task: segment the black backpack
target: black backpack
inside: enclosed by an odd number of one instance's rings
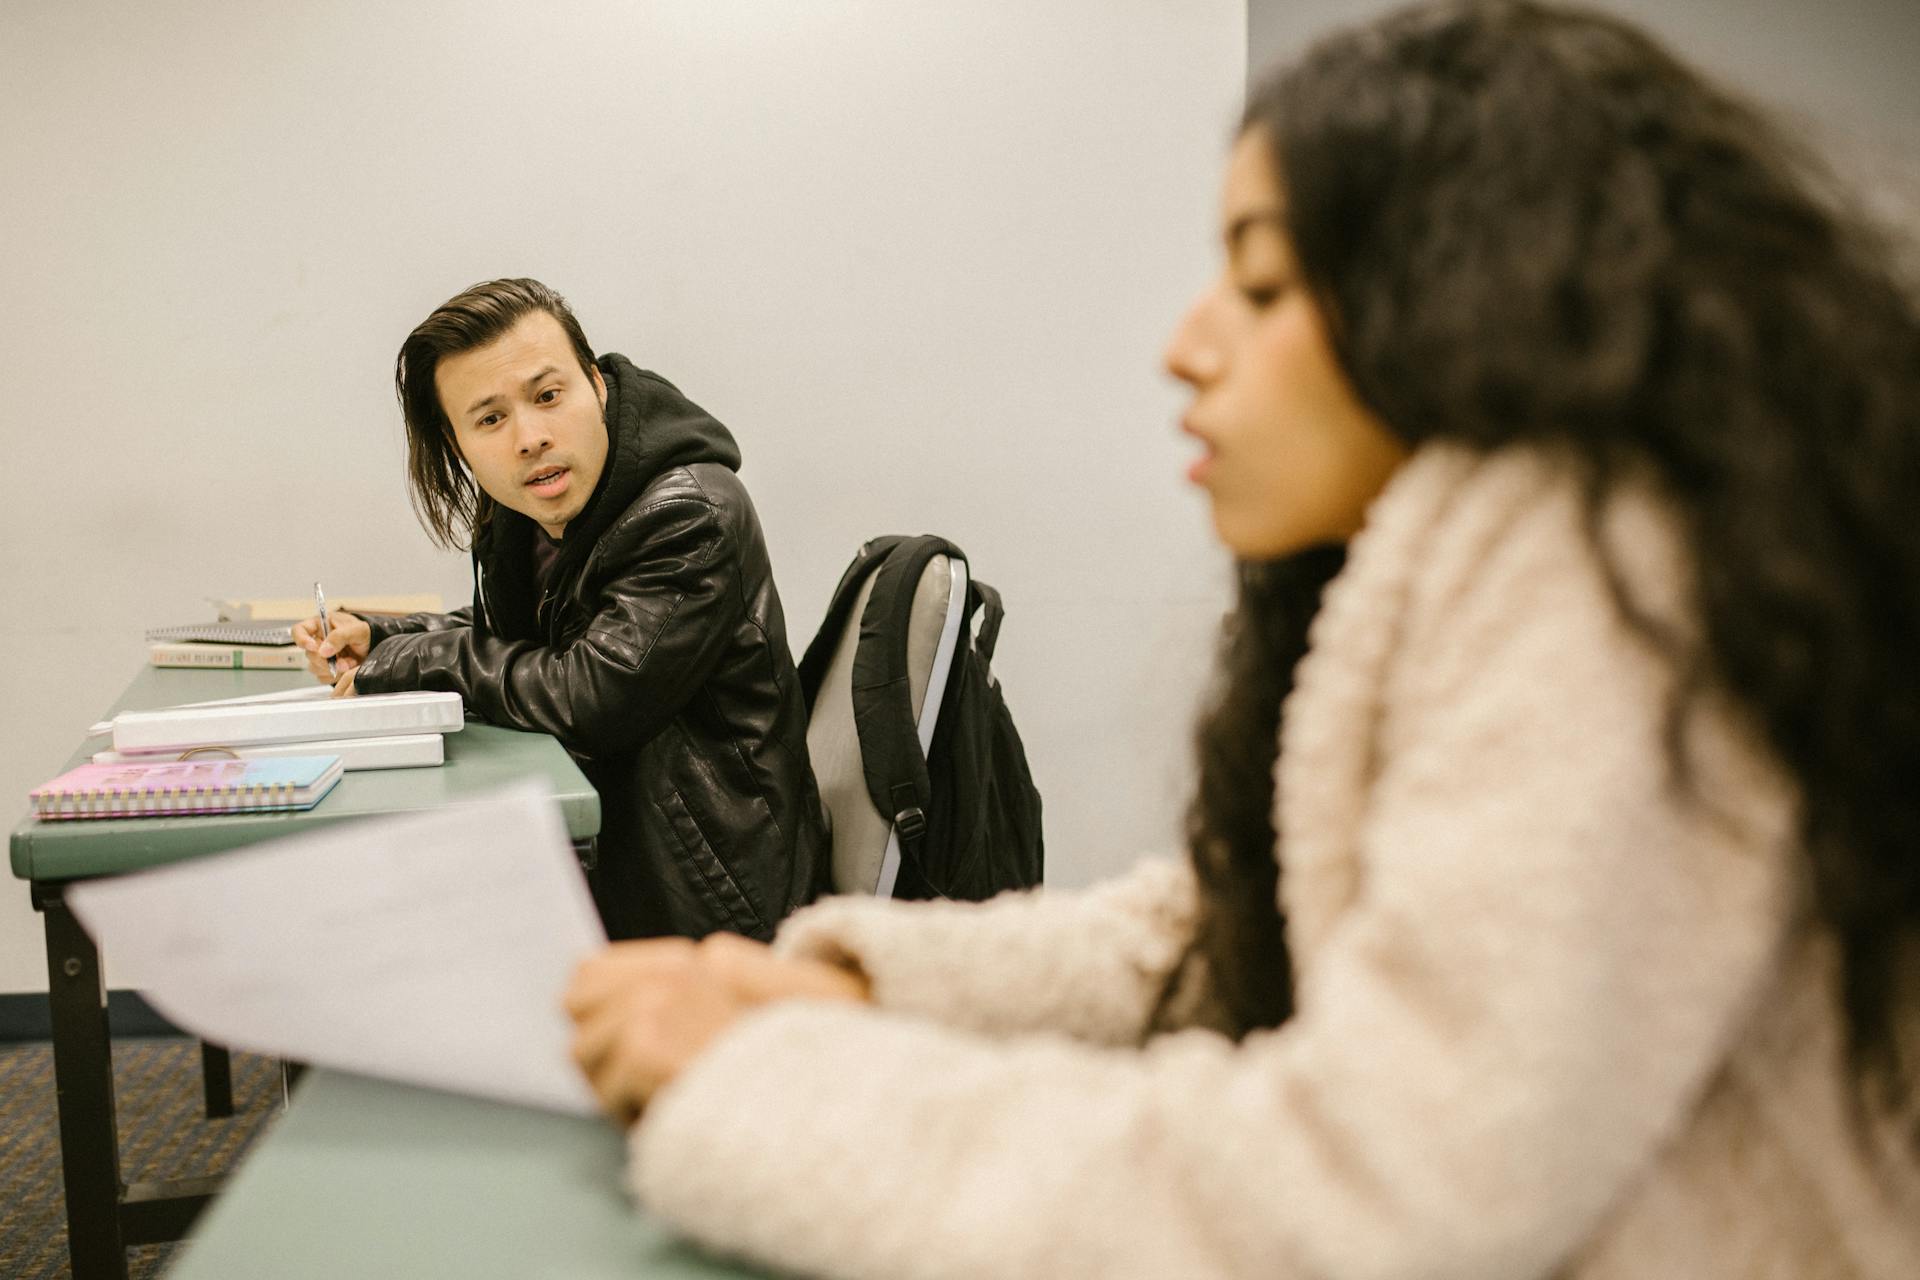
[[[800,682],[810,715],[865,581],[878,575],[859,624],[852,668],[853,713],[867,793],[880,816],[890,816],[901,853],[893,898],[982,900],[1004,890],[1037,886],[1043,877],[1041,799],[1032,781],[1021,741],[990,665],[1004,612],[998,592],[968,575],[963,611],[929,749],[923,756],[909,694],[908,634],[916,590],[931,559],[942,554],[964,565],[966,553],[938,536],[891,536],[874,539],[862,548],[837,585],[825,617],[799,665]]]

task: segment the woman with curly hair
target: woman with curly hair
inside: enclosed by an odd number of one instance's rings
[[[623,945],[586,965],[570,991],[581,1063],[611,1111],[632,1119],[635,1189],[649,1209],[702,1242],[813,1276],[1909,1277],[1920,1274],[1920,539],[1920,317],[1893,250],[1765,118],[1614,18],[1517,0],[1415,7],[1326,40],[1252,94],[1224,183],[1225,269],[1178,326],[1166,361],[1194,394],[1183,425],[1202,445],[1192,470],[1240,574],[1216,692],[1201,725],[1188,857],[1085,892],[1041,891],[974,905],[829,900],[792,918],[769,951],[738,940]]]

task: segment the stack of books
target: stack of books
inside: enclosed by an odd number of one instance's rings
[[[147,629],[150,664],[159,667],[237,669],[305,669],[306,653],[295,645],[291,630],[299,619],[240,622],[218,622]]]
[[[173,668],[254,669],[305,669],[308,655],[293,642],[292,627],[313,613],[311,597],[264,599],[214,599],[216,620],[209,622],[150,628],[145,632],[151,666]],[[336,598],[332,606],[360,616],[442,611],[440,595],[425,593],[408,595],[367,595]]]
[[[464,727],[464,708],[460,694],[448,692],[409,692],[333,698],[325,685],[288,692],[145,711],[123,712],[93,729],[112,735],[112,746],[91,756],[95,764],[148,763],[213,755],[247,759],[325,755],[338,757],[345,770],[435,766],[444,762],[444,735]]]

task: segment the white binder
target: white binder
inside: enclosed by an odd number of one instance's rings
[[[336,739],[448,733],[460,730],[465,722],[461,695],[449,692],[404,692],[336,698],[218,704],[121,713],[112,718],[112,747],[119,752],[181,751],[201,747],[235,748],[272,743],[300,743]]]
[[[339,755],[345,771],[439,766],[444,763],[444,734],[427,734],[318,740],[302,742],[261,744],[226,748],[241,759],[301,755]],[[163,749],[150,752],[98,751],[91,756],[93,763],[147,762],[177,758],[181,750]],[[201,748],[194,750],[217,751],[221,748]]]

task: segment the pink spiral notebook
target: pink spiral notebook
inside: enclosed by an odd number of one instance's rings
[[[343,769],[337,754],[240,759],[206,759],[140,763],[82,764],[30,792],[36,817],[44,820],[160,816],[310,809],[337,783]]]

